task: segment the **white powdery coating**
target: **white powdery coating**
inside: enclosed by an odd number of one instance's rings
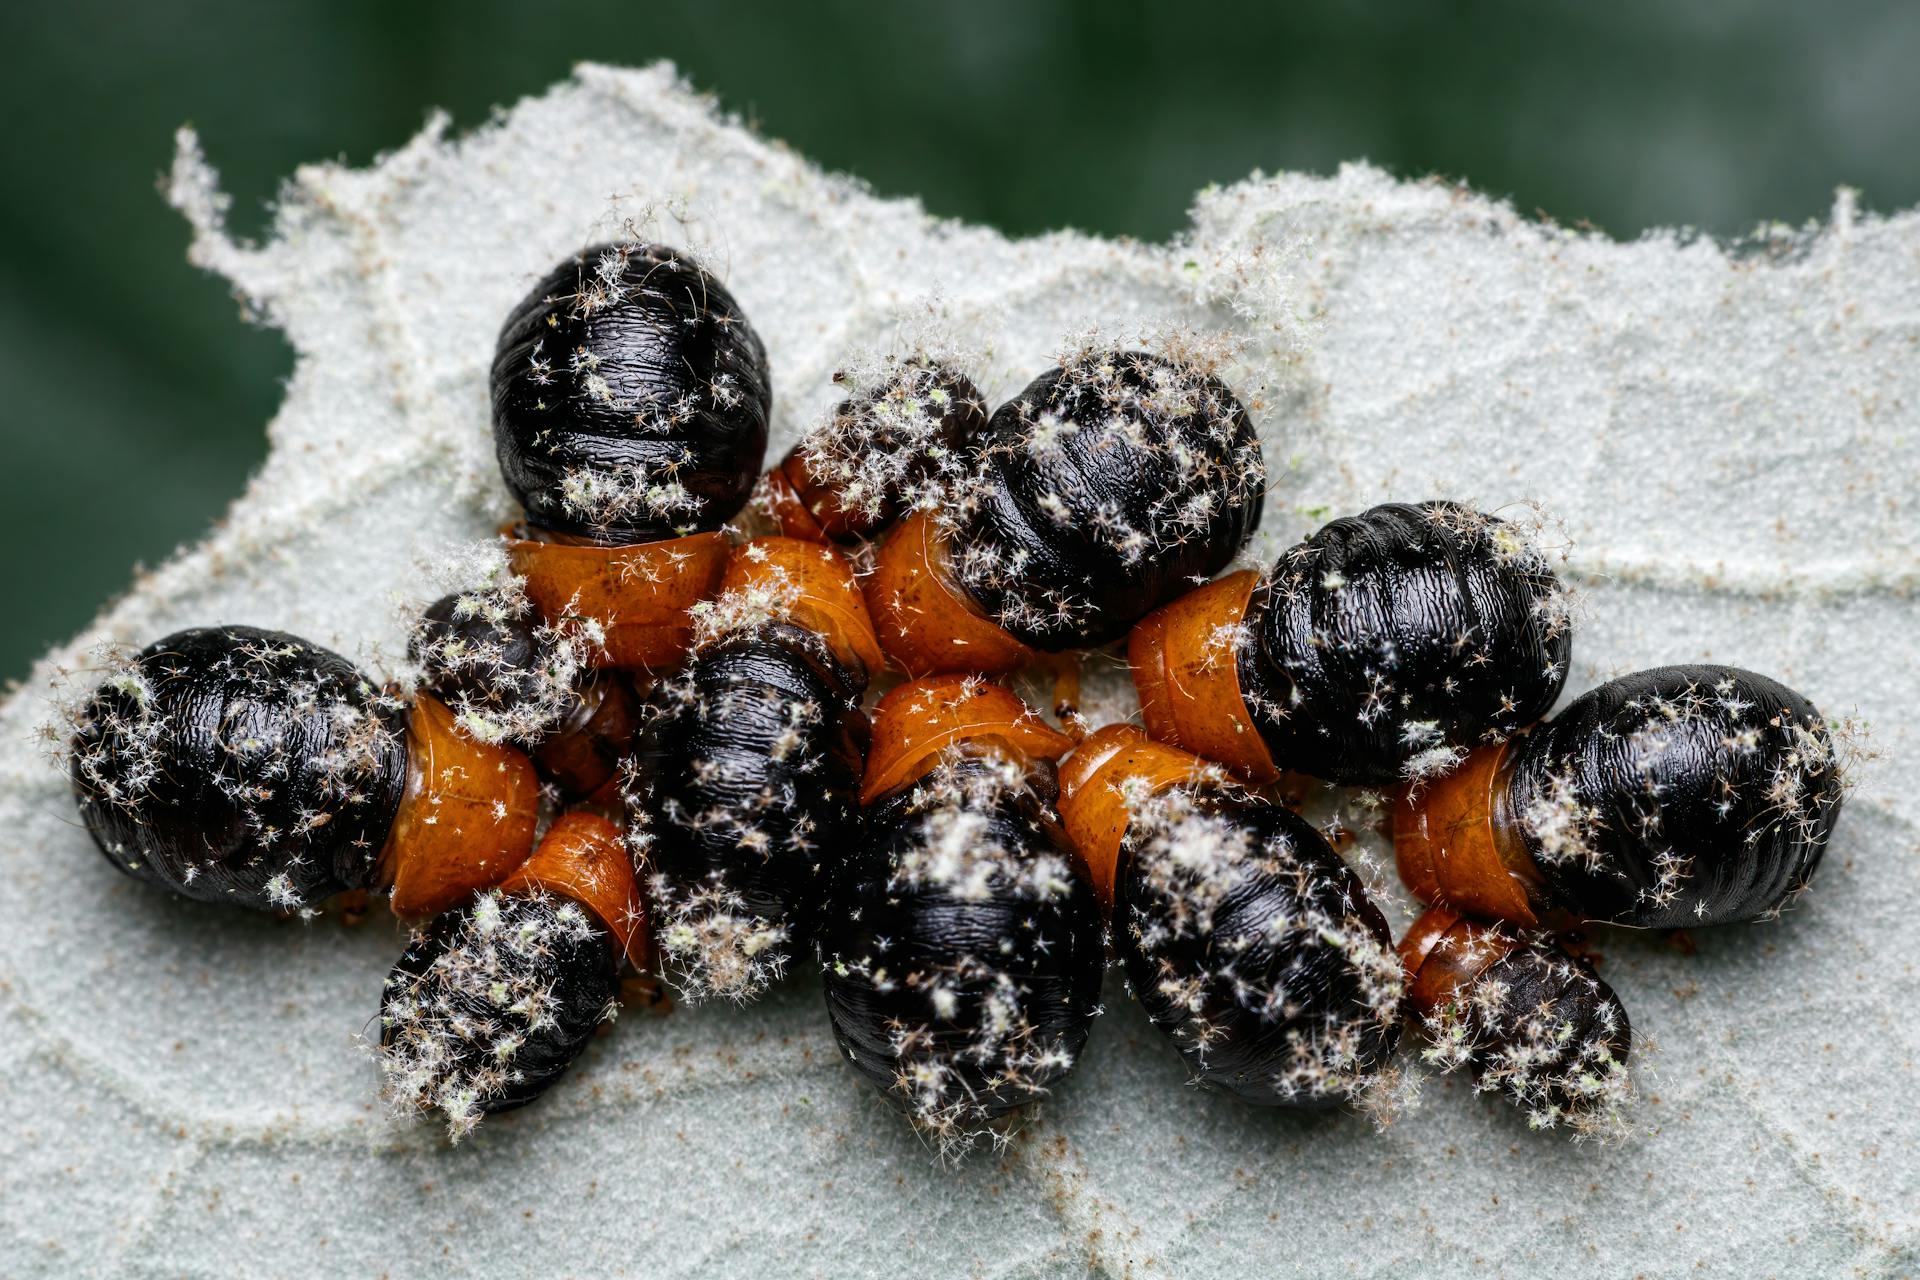
[[[1023,968],[1050,949],[1046,925],[1027,915],[1016,928],[1039,929],[1034,937],[968,930],[973,945],[948,951],[946,961],[907,968],[887,955],[840,961],[842,972],[877,991],[924,990],[926,1022],[903,1016],[891,1027],[891,1051],[899,1061],[892,1088],[913,1125],[946,1164],[957,1164],[982,1144],[1004,1151],[1032,1116],[1030,1106],[993,1116],[974,1091],[970,1076],[1045,1098],[1051,1080],[1071,1069],[1075,1060],[1057,1031],[1046,1032]],[[961,748],[949,748],[912,790],[913,837],[897,854],[887,889],[926,900],[949,899],[963,913],[970,905],[1022,903],[1036,911],[1068,899],[1075,887],[1069,860],[1034,844],[1010,848],[996,838],[990,813],[1031,796],[1030,770],[1002,756],[976,757]],[[940,1027],[957,1022],[971,1026],[971,1033],[959,1044],[941,1042]],[[1071,946],[1073,940],[1054,937],[1053,942]]]
[[[435,672],[479,683],[483,689],[500,691],[501,697],[477,696],[463,689],[441,697],[448,702],[462,728],[482,742],[536,743],[580,706],[579,684],[593,657],[605,648],[602,622],[569,611],[556,623],[539,621],[531,635],[541,661],[526,671],[509,662],[503,643],[489,640],[473,641],[462,635],[433,636],[424,626],[424,613],[436,601],[428,600],[401,612],[409,636],[407,682],[416,686]],[[429,574],[455,599],[453,621],[479,620],[498,630],[534,614],[524,578],[510,571],[502,544],[495,541],[455,547]]]
[[[312,165],[292,177],[267,245],[227,239],[211,177],[190,149],[171,192],[196,223],[195,260],[221,273],[300,353],[264,468],[206,543],[139,580],[0,712],[0,1070],[0,1269],[12,1274],[475,1271],[1039,1275],[1094,1267],[1109,1274],[1762,1273],[1792,1263],[1809,1273],[1897,1273],[1920,1265],[1920,1110],[1914,1109],[1920,978],[1904,961],[1920,886],[1920,796],[1920,671],[1911,624],[1920,553],[1920,215],[1867,218],[1843,195],[1827,228],[1738,251],[1668,233],[1626,244],[1540,225],[1471,192],[1349,165],[1332,177],[1257,177],[1201,196],[1191,236],[1168,247],[1062,234],[1015,242],[878,198],[719,118],[666,71],[589,68],[469,138],[448,140],[443,121],[366,171]],[[375,1071],[352,1050],[398,948],[388,927],[291,926],[145,893],[104,866],[31,738],[52,670],[108,636],[136,646],[182,625],[241,621],[293,630],[361,662],[403,650],[390,599],[419,593],[423,551],[487,534],[513,513],[493,458],[485,377],[501,318],[555,261],[622,228],[644,206],[688,210],[687,244],[725,280],[767,343],[777,388],[772,457],[842,398],[830,377],[848,350],[883,343],[901,309],[937,295],[971,343],[992,352],[980,389],[998,404],[1091,324],[1231,327],[1251,375],[1277,388],[1258,420],[1271,487],[1250,563],[1263,563],[1327,519],[1384,500],[1449,496],[1493,512],[1529,497],[1566,516],[1575,550],[1561,574],[1589,597],[1575,640],[1571,692],[1632,669],[1683,661],[1731,661],[1784,679],[1823,709],[1872,721],[1883,760],[1850,801],[1811,895],[1779,923],[1696,933],[1694,956],[1624,931],[1602,935],[1603,974],[1662,1052],[1636,1140],[1600,1150],[1529,1132],[1514,1108],[1443,1079],[1394,1128],[1256,1112],[1187,1088],[1179,1061],[1114,987],[1075,1073],[1004,1167],[982,1159],[951,1175],[839,1064],[812,981],[781,986],[750,1008],[626,1020],[535,1107],[490,1121],[458,1148],[382,1118]],[[1094,724],[1132,712],[1127,684],[1102,667],[1083,700]]]
[[[1162,326],[1128,334],[1091,328],[1072,337],[1054,357],[1064,372],[1041,407],[1023,399],[1015,419],[1001,422],[989,448],[993,455],[1025,455],[1059,486],[1035,497],[1040,511],[1060,530],[1088,536],[1127,566],[1145,565],[1177,553],[1228,511],[1244,511],[1263,498],[1267,476],[1262,450],[1241,438],[1240,410],[1264,411],[1266,385],[1238,362],[1241,340],[1186,327]],[[1084,624],[1094,602],[1036,579],[1029,568],[1030,549],[988,531],[952,541],[954,569],[970,588],[1002,592],[996,618],[1004,626],[1044,635]],[[1157,487],[1138,516],[1060,461],[1068,446],[1088,437],[1090,453],[1123,450],[1152,462]],[[982,462],[972,474],[948,477],[939,522],[962,529],[969,513],[993,502],[999,469]]]
[[[1359,1099],[1384,1092],[1371,1109],[1383,1126],[1394,1117],[1402,1077],[1387,1064],[1363,1057],[1374,1036],[1398,1024],[1405,990],[1404,971],[1394,948],[1381,942],[1343,892],[1339,914],[1325,910],[1326,877],[1283,832],[1258,841],[1247,823],[1210,807],[1206,790],[1180,786],[1130,803],[1129,841],[1145,890],[1120,927],[1131,929],[1145,955],[1160,966],[1159,994],[1186,1009],[1187,1019],[1174,1033],[1204,1066],[1213,1047],[1231,1031],[1208,1015],[1209,1008],[1256,1012],[1263,1021],[1292,1022],[1285,1055],[1276,1057],[1275,1083],[1286,1090]],[[1329,1012],[1292,988],[1298,981],[1293,963],[1276,973],[1242,965],[1238,957],[1257,943],[1294,955],[1303,967],[1322,949],[1335,953],[1328,961],[1355,987],[1361,1008]],[[1294,910],[1274,908],[1256,934],[1244,917],[1237,931],[1222,938],[1215,913],[1250,881],[1291,888]],[[1167,964],[1167,950],[1176,939],[1211,939],[1216,968]]]
[[[695,652],[705,651],[727,639],[778,622],[790,622],[803,594],[800,585],[783,566],[776,565],[748,583],[729,589],[710,599],[696,602],[689,611],[693,627],[693,647]],[[764,547],[748,542],[740,553],[752,561],[764,561],[768,554]]]
[[[992,837],[992,825],[986,815],[1010,797],[1028,791],[1031,782],[1026,768],[998,755],[981,759],[950,750],[924,775],[911,792],[915,810],[926,813],[920,824],[920,839],[899,855],[890,885],[896,889],[943,895],[961,902],[982,903],[1007,895],[1038,903],[1060,900],[1070,893],[1073,873],[1064,858],[1035,849],[1009,849]]]
[[[1524,1006],[1497,970],[1483,973],[1425,1015],[1416,1029],[1425,1036],[1422,1060],[1444,1071],[1475,1069],[1477,1090],[1501,1093],[1525,1112],[1530,1126],[1543,1130],[1565,1125],[1578,1139],[1623,1140],[1631,1136],[1633,1088],[1628,1063],[1617,1051],[1629,1046],[1613,1003],[1599,998],[1603,986],[1544,937],[1520,941],[1516,952],[1550,978],[1551,992]],[[1435,956],[1452,952],[1451,960],[1470,972],[1494,964],[1504,951],[1491,938],[1470,931],[1464,940],[1446,937],[1437,942]]]
[[[708,878],[685,882],[657,871],[647,873],[656,836],[652,812],[656,801],[638,802],[628,794],[626,845],[644,879],[653,935],[659,949],[662,975],[682,1000],[694,1003],[716,997],[741,1002],[760,997],[786,971],[790,933],[786,925],[753,912],[742,894],[728,884],[718,868]],[[692,812],[671,798],[660,804],[660,824],[685,829],[714,828],[735,833],[739,847],[772,857],[791,857],[803,850],[773,847],[767,833],[755,825],[752,814],[720,809]],[[666,689],[689,706],[696,697],[691,681],[675,680]],[[697,761],[696,770],[716,775],[745,765]],[[807,712],[796,706],[796,721]]]
[[[565,900],[515,921],[504,912],[502,895],[489,891],[464,911],[459,929],[421,974],[395,972],[387,977],[374,1052],[386,1081],[387,1098],[402,1116],[435,1109],[444,1117],[450,1138],[456,1141],[470,1133],[483,1117],[487,1106],[525,1078],[515,1058],[528,1038],[554,1027],[558,1018],[550,976],[535,961],[564,942],[582,942],[597,937],[593,923],[579,904]]]
[[[972,346],[937,298],[906,309],[882,343],[848,349],[832,376],[844,398],[804,431],[796,446],[813,476],[828,489],[843,509],[875,523],[886,518],[891,503],[901,510],[942,508],[949,490],[964,479],[963,457],[947,441],[948,423],[971,416],[982,425],[994,406],[963,391],[978,371],[992,366],[991,349]],[[755,504],[764,506],[767,495],[759,494]]]
[[[688,791],[629,772],[623,780],[627,816],[626,845],[645,882],[663,976],[681,999],[691,1004],[715,997],[741,1002],[757,998],[785,974],[792,952],[789,922],[757,914],[736,883],[745,866],[716,866],[699,877],[659,867],[653,852],[661,830],[716,834],[750,862],[752,858],[803,865],[818,860],[816,819],[791,789],[818,779],[826,760],[802,755],[830,712],[816,700],[795,698],[772,684],[740,684],[707,694],[690,666],[659,683],[641,716],[678,717],[699,725],[724,724],[742,715],[764,722],[770,715],[783,725],[761,756],[730,753],[690,761],[685,780],[698,786]],[[695,662],[729,640],[789,620],[801,589],[778,564],[761,578],[692,606]],[[771,783],[765,772],[768,762],[791,763],[798,778]],[[734,801],[701,809],[685,803],[690,797],[717,791]],[[797,631],[781,636],[781,643],[821,644],[811,632]],[[765,549],[748,542],[742,550],[749,559],[765,559]],[[762,819],[785,810],[788,819],[768,827]]]

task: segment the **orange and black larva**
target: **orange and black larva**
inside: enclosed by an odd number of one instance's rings
[[[645,668],[668,666],[684,655],[690,637],[685,608],[710,593],[727,560],[728,544],[720,529],[746,502],[761,471],[772,389],[764,347],[729,292],[688,255],[661,245],[601,245],[560,264],[510,313],[499,339],[491,373],[494,435],[502,475],[526,514],[506,530],[509,558],[548,621],[576,612],[602,624],[606,665]]]
[[[879,535],[908,508],[931,505],[939,482],[953,479],[973,442],[985,432],[988,420],[985,402],[975,384],[965,375],[937,361],[919,358],[900,362],[898,370],[871,389],[839,402],[826,422],[802,439],[765,478],[759,499],[784,535],[805,539],[850,543]]]
[[[558,817],[527,861],[501,884],[440,915],[415,935],[383,985],[378,1056],[392,1096],[413,1106],[443,1111],[456,1139],[485,1115],[518,1108],[540,1096],[565,1072],[616,1003],[622,958],[644,969],[648,946],[645,913],[621,831],[604,817],[577,810]]]
[[[910,512],[882,543],[865,589],[888,656],[910,675],[958,671],[1005,674],[1035,663],[1040,655],[1101,645],[1122,636],[1137,618],[1223,568],[1242,548],[1263,509],[1264,477],[1254,425],[1232,390],[1211,374],[1143,351],[1086,354],[1041,376],[995,412],[966,459],[964,480],[946,492],[942,509]]]
[[[1071,744],[1004,688],[975,677],[948,676],[912,682],[892,690],[876,708],[859,837],[850,856],[831,871],[820,948],[828,1013],[839,1045],[853,1067],[947,1152],[963,1150],[994,1120],[1040,1097],[1075,1065],[1099,1005],[1105,945],[1094,891],[1072,868],[1069,847],[1052,808],[1056,787],[1053,760]]]
[[[1407,972],[1408,1010],[1431,1042],[1425,1058],[1447,1069],[1470,1069],[1480,1090],[1499,1091],[1527,1112],[1536,1128],[1565,1123],[1578,1130],[1603,1130],[1629,1094],[1627,1069],[1632,1039],[1629,1017],[1617,995],[1585,959],[1571,955],[1543,937],[1524,937],[1507,924],[1475,924],[1448,908],[1431,908],[1408,930],[1399,947]]]
[[[1258,1105],[1319,1109],[1358,1097],[1380,1078],[1399,1041],[1403,980],[1387,923],[1353,872],[1312,825],[1289,809],[1232,784],[1223,771],[1186,752],[1150,740],[1132,726],[1113,725],[1087,736],[1061,764],[1061,815],[1097,891],[1112,914],[1112,939],[1133,994],[1202,1084]]]
[[[463,727],[475,736],[514,743],[531,754],[540,774],[563,802],[589,800],[602,806],[618,805],[617,776],[637,724],[637,698],[624,672],[580,670],[583,646],[539,617],[530,607],[502,610],[492,593],[470,592],[443,596],[423,612],[409,637],[408,657],[421,668],[421,686],[450,707]]]
[[[680,670],[658,682],[645,702],[625,784],[629,835],[652,905],[663,976],[687,999],[757,996],[811,940],[825,861],[842,855],[854,836],[867,727],[859,699],[882,663],[853,573],[836,552],[820,544],[773,536],[737,548],[712,609],[723,615]]]
[[[1360,1095],[1386,1068],[1406,1014],[1419,1016],[1446,1065],[1465,1065],[1539,1119],[1587,1124],[1624,1090],[1630,1031],[1618,999],[1589,966],[1500,921],[1530,928],[1552,913],[1651,927],[1751,919],[1779,909],[1816,870],[1843,796],[1833,745],[1819,714],[1797,694],[1762,676],[1723,667],[1661,668],[1599,688],[1541,726],[1568,673],[1565,602],[1551,569],[1509,524],[1451,503],[1393,504],[1333,522],[1264,575],[1236,574],[1178,599],[1240,552],[1259,520],[1265,489],[1249,414],[1223,382],[1196,365],[1139,352],[1087,352],[1050,371],[989,417],[973,384],[947,365],[922,360],[837,408],[826,437],[840,451],[796,447],[766,479],[769,507],[786,534],[734,548],[723,528],[750,496],[764,460],[772,384],[763,347],[732,297],[704,268],[663,245],[602,245],[559,265],[508,315],[492,366],[493,430],[503,476],[525,514],[506,530],[507,554],[539,616],[464,617],[453,597],[427,611],[416,654],[427,689],[410,705],[340,657],[294,636],[237,626],[181,632],[144,651],[78,713],[68,770],[102,852],[126,873],[182,895],[266,910],[306,911],[338,893],[389,889],[401,917],[425,921],[387,978],[380,1013],[381,1064],[397,1097],[440,1110],[456,1130],[540,1096],[578,1054],[615,999],[621,961],[656,956],[685,996],[754,994],[811,943],[837,1041],[855,1068],[942,1144],[961,1145],[1061,1080],[1098,1013],[1108,925],[1133,992],[1203,1084],[1267,1106],[1321,1107]],[[1294,769],[1346,784],[1407,780],[1394,841],[1403,877],[1436,905],[1396,952],[1355,875],[1305,821],[1196,758],[1260,784]],[[1075,745],[1002,687],[964,673],[1005,673],[1133,632],[1128,652],[1153,740],[1116,725]],[[563,677],[553,629],[578,624],[593,638],[593,666],[646,671],[644,707],[624,670]],[[885,536],[865,588],[822,542]],[[877,707],[870,730],[859,700],[889,657],[913,677]],[[534,848],[542,795],[586,803],[559,815]]]
[[[1452,503],[1387,504],[1332,522],[1284,554],[1265,577],[1244,570],[1192,593],[1141,621],[1130,638],[1129,656],[1149,733],[1262,782],[1290,769],[1343,784],[1385,784],[1443,769],[1464,751],[1507,735],[1548,711],[1565,683],[1571,644],[1561,588],[1550,567],[1513,525]]]
[[[1726,666],[1691,665],[1658,668],[1623,677],[1583,694],[1553,719],[1510,741],[1476,751],[1451,775],[1408,793],[1395,811],[1394,836],[1401,877],[1417,897],[1474,915],[1532,926],[1552,910],[1619,925],[1664,928],[1743,922],[1775,913],[1807,886],[1820,861],[1843,799],[1843,781],[1826,721],[1804,697],[1767,676]]]
[[[185,897],[268,910],[309,910],[342,891],[390,887],[394,912],[409,917],[429,916],[508,876],[532,850],[539,793],[533,766],[521,752],[472,740],[456,729],[452,711],[429,695],[408,706],[383,692],[341,656],[295,636],[241,625],[184,630],[151,645],[94,693],[77,714],[68,760],[82,815],[98,846],[121,871]]]

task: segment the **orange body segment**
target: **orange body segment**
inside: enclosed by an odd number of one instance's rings
[[[533,847],[540,786],[531,760],[513,748],[482,743],[457,730],[454,714],[435,698],[420,696],[408,718],[406,778],[400,804],[379,861],[381,883],[392,886],[392,911],[408,919],[428,917],[463,902],[476,891],[499,884],[525,862]]]
[[[1530,927],[1540,923],[1528,887],[1538,883],[1538,873],[1511,824],[1500,819],[1510,761],[1510,742],[1474,750],[1453,773],[1405,793],[1395,807],[1393,832],[1396,858],[1402,882],[1423,903],[1447,906],[1476,917],[1506,920]]]
[[[821,635],[839,662],[871,678],[884,670],[885,660],[868,609],[851,566],[841,554],[819,542],[782,536],[756,538],[735,549],[725,568],[720,585],[720,593],[764,588],[794,593],[791,601],[783,605],[783,611],[797,624]]]
[[[863,583],[867,602],[883,650],[909,677],[952,671],[1002,675],[1021,670],[1037,661],[1036,652],[986,616],[960,584],[951,565],[946,541],[929,512],[915,511],[898,524],[878,549],[874,571]]]
[[[1238,659],[1240,626],[1259,574],[1244,570],[1208,584],[1149,614],[1133,627],[1127,651],[1149,735],[1223,765],[1246,780],[1259,783],[1274,781],[1280,773],[1247,710],[1240,685]]]
[[[1126,785],[1138,779],[1149,795],[1207,779],[1209,771],[1218,779],[1219,771],[1192,754],[1152,740],[1131,725],[1114,724],[1088,735],[1061,764],[1059,813],[1087,877],[1105,907],[1112,909],[1119,853],[1133,814],[1129,800],[1140,798],[1139,788]]]
[[[525,527],[514,523],[502,530],[513,571],[526,578],[528,596],[549,623],[571,615],[596,619],[605,630],[605,652],[596,659],[600,665],[623,668],[652,669],[672,665],[685,656],[693,640],[688,608],[716,593],[732,546],[724,533],[714,532],[627,546],[611,546],[531,539]]]
[[[566,795],[586,798],[588,802],[605,807],[618,804],[619,762],[639,725],[639,709],[636,697],[624,674],[610,673],[600,676],[580,690],[580,703],[556,732],[531,753],[541,773],[560,787]]]
[[[877,523],[859,511],[846,511],[833,487],[819,482],[806,460],[802,446],[796,445],[777,466],[766,473],[762,480],[762,495],[768,510],[784,535],[816,541],[851,542],[874,533]]]
[[[1048,724],[1006,687],[972,675],[947,675],[920,679],[897,686],[882,699],[873,712],[873,736],[860,795],[864,805],[921,778],[942,750],[968,742],[1002,748],[1024,759],[1054,759],[1073,747],[1073,740]]]
[[[784,462],[762,475],[754,496],[754,505],[769,515],[781,536],[816,542],[830,541],[826,532],[815,518],[787,475]]]
[[[1459,991],[1468,986],[1517,944],[1501,930],[1478,927],[1448,907],[1434,907],[1426,911],[1408,930],[1397,948],[1408,979],[1407,994],[1414,1013],[1424,1015],[1455,999]]]
[[[602,816],[575,810],[557,818],[528,860],[499,887],[507,894],[524,894],[543,891],[573,900],[591,912],[611,934],[618,949],[636,969],[644,971],[648,965],[649,931],[645,908],[620,828]]]

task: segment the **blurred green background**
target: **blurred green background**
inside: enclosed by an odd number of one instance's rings
[[[302,161],[338,157],[360,164],[404,141],[436,104],[465,126],[563,76],[581,58],[633,64],[666,57],[768,133],[888,194],[919,194],[931,210],[1024,233],[1065,225],[1155,239],[1180,227],[1193,190],[1261,167],[1323,171],[1362,156],[1404,175],[1448,174],[1569,223],[1584,218],[1623,238],[1669,223],[1735,236],[1761,221],[1821,218],[1838,183],[1855,184],[1882,211],[1920,202],[1920,3],[1871,3],[1359,3],[1227,6],[979,0],[945,7],[878,4],[91,3],[12,5],[0,60],[1,155],[0,386],[5,388],[3,498],[28,546],[0,561],[9,607],[0,628],[0,676],[20,678],[37,652],[74,631],[144,563],[202,535],[256,468],[291,356],[278,334],[244,325],[222,283],[184,264],[185,227],[154,193],[178,123],[194,122],[235,201],[235,229],[258,233],[279,179]]]

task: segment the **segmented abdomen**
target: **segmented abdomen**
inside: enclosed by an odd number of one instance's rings
[[[696,654],[681,671],[651,693],[635,743],[628,791],[629,833],[656,916],[655,931],[666,975],[686,997],[752,997],[777,977],[811,936],[823,861],[845,856],[854,834],[865,731],[855,680],[828,656],[819,637],[789,624],[775,623],[730,636]]]
[[[1385,784],[1445,771],[1467,750],[1508,735],[1549,711],[1565,682],[1571,645],[1561,587],[1547,563],[1508,523],[1448,502],[1384,505],[1332,522],[1281,556],[1249,601],[1238,662],[1242,693],[1276,764],[1344,784]]]
[[[1842,800],[1840,773],[1826,723],[1806,698],[1766,676],[1730,667],[1691,664],[1638,672],[1588,692],[1519,742],[1510,791],[1512,814],[1555,898],[1582,915],[1623,925],[1682,927],[1751,920],[1777,910],[1807,884],[1821,858]]]

